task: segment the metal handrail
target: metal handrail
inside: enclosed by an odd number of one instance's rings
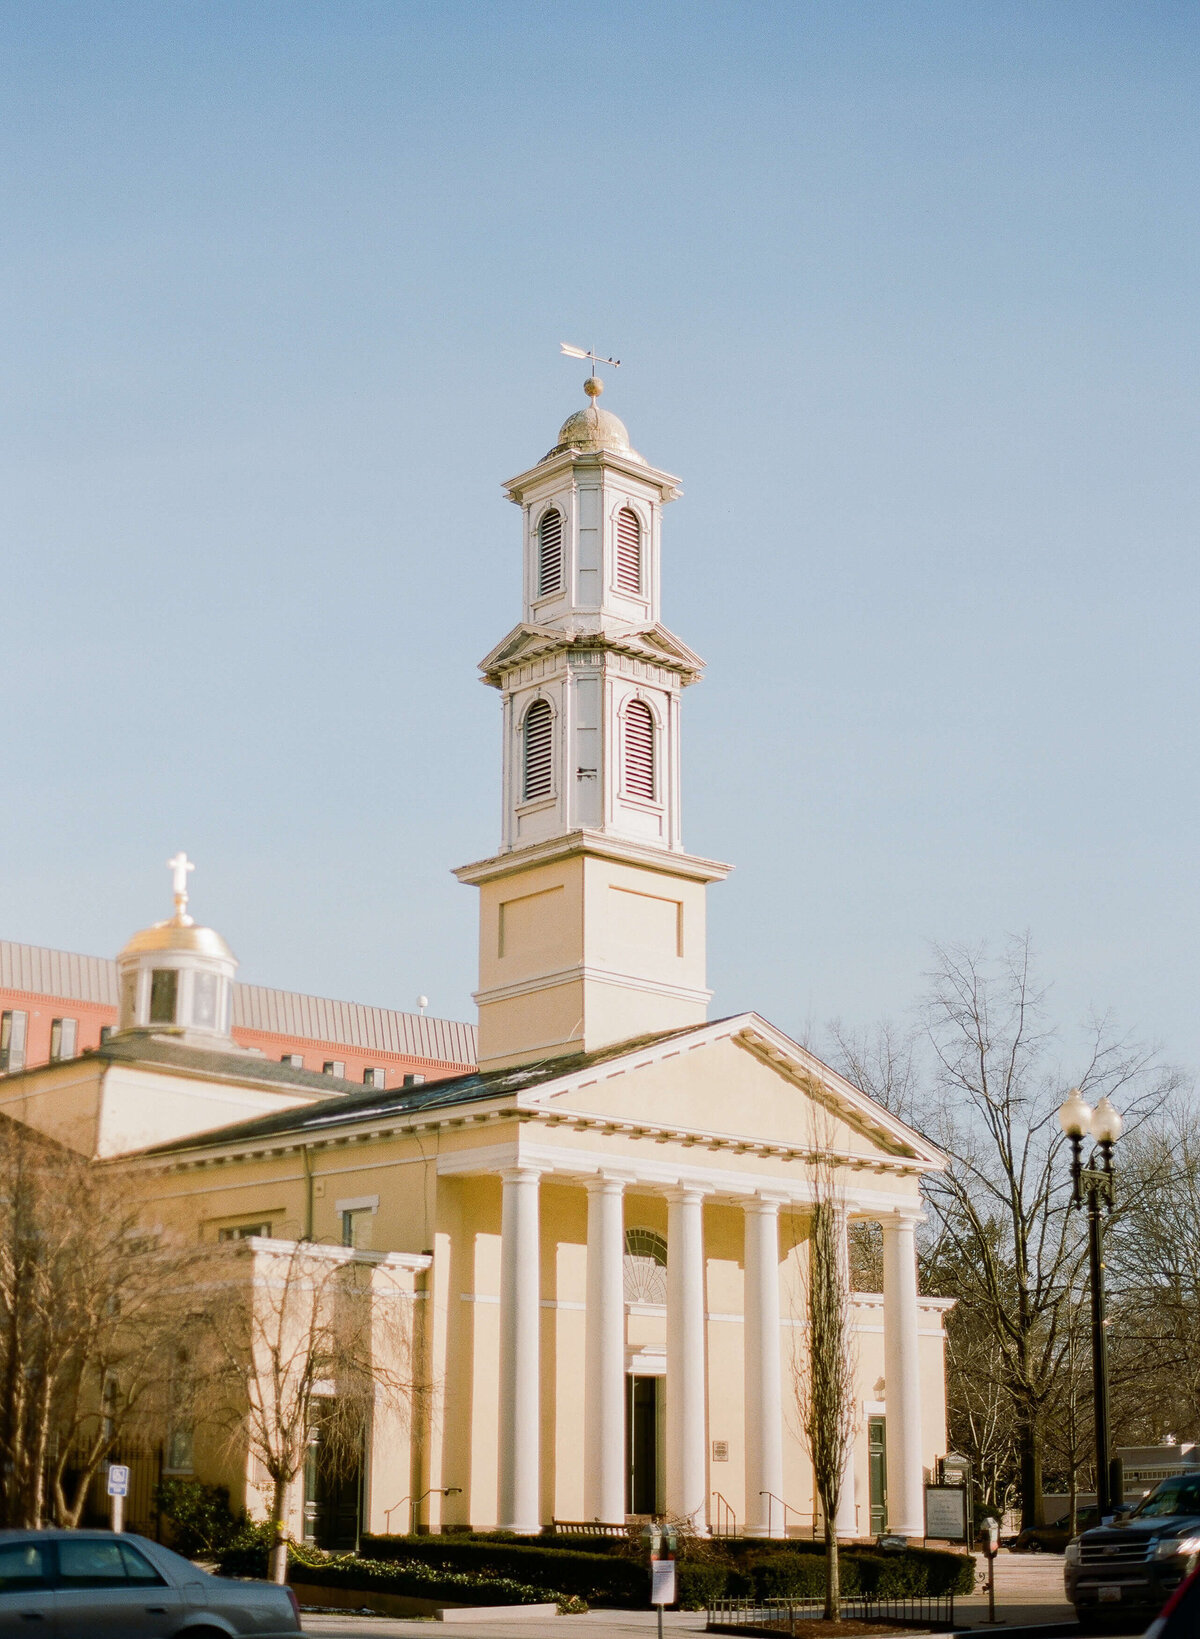
[[[714,1534],[718,1536],[735,1537],[737,1533],[737,1519],[736,1514],[729,1502],[718,1490],[714,1490],[712,1494],[717,1503],[716,1518],[714,1526]]]
[[[768,1536],[772,1535],[773,1517],[773,1504],[778,1503],[784,1511],[783,1522],[783,1533],[786,1538],[788,1528],[788,1522],[787,1517],[789,1512],[795,1513],[798,1519],[803,1518],[803,1511],[797,1509],[775,1494],[767,1490],[762,1490],[758,1495],[768,1498]],[[815,1534],[815,1514],[814,1516],[814,1536]]]

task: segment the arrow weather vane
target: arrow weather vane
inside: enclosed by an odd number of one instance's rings
[[[595,400],[603,390],[603,382],[594,372],[597,364],[604,363],[618,368],[621,361],[614,358],[609,358],[598,355],[593,350],[585,350],[566,343],[560,343],[561,353],[567,356],[591,361],[593,372],[584,384],[584,390],[595,408]]]

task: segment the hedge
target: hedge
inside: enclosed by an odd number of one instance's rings
[[[289,1580],[314,1586],[378,1592],[464,1604],[520,1605],[556,1602],[562,1614],[586,1610],[585,1602],[564,1590],[526,1584],[504,1575],[447,1570],[418,1562],[402,1563],[343,1555],[331,1555],[294,1544],[289,1547],[288,1566]],[[224,1574],[265,1577],[268,1571],[266,1544],[249,1538],[221,1557],[221,1568]]]
[[[503,1541],[481,1541],[473,1537],[446,1534],[399,1537],[363,1537],[362,1551],[380,1562],[422,1562],[448,1571],[510,1576],[524,1584],[556,1593],[567,1593],[587,1601],[626,1607],[645,1607],[648,1598],[649,1578],[645,1562],[608,1555],[576,1552],[533,1544],[526,1538]]]
[[[584,1552],[543,1539],[455,1534],[364,1538],[363,1551],[379,1561],[423,1563],[452,1571],[508,1576],[528,1586],[573,1594],[589,1602],[629,1608],[646,1608],[649,1593],[647,1565],[642,1557],[630,1557],[629,1539],[606,1539],[610,1544],[624,1549],[625,1554]],[[709,1540],[694,1557],[685,1540],[677,1569],[678,1604],[692,1610],[722,1597],[817,1597],[825,1588],[825,1544],[807,1539],[767,1543],[755,1539]],[[931,1596],[973,1591],[975,1564],[969,1555],[915,1547],[890,1552],[863,1546],[840,1550],[842,1592],[880,1597]]]

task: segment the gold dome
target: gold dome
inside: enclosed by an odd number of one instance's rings
[[[568,417],[561,427],[556,445],[543,457],[543,461],[571,449],[586,453],[605,451],[621,455],[645,465],[644,458],[630,446],[628,431],[619,417],[593,403],[586,408],[578,411]]]
[[[234,961],[233,953],[221,935],[211,928],[196,925],[189,920],[172,919],[135,933],[120,953],[122,958],[157,952],[187,952],[206,957]]]

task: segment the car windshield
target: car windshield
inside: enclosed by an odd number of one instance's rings
[[[1132,1517],[1159,1517],[1200,1514],[1200,1474],[1174,1476],[1163,1481],[1133,1512]]]

